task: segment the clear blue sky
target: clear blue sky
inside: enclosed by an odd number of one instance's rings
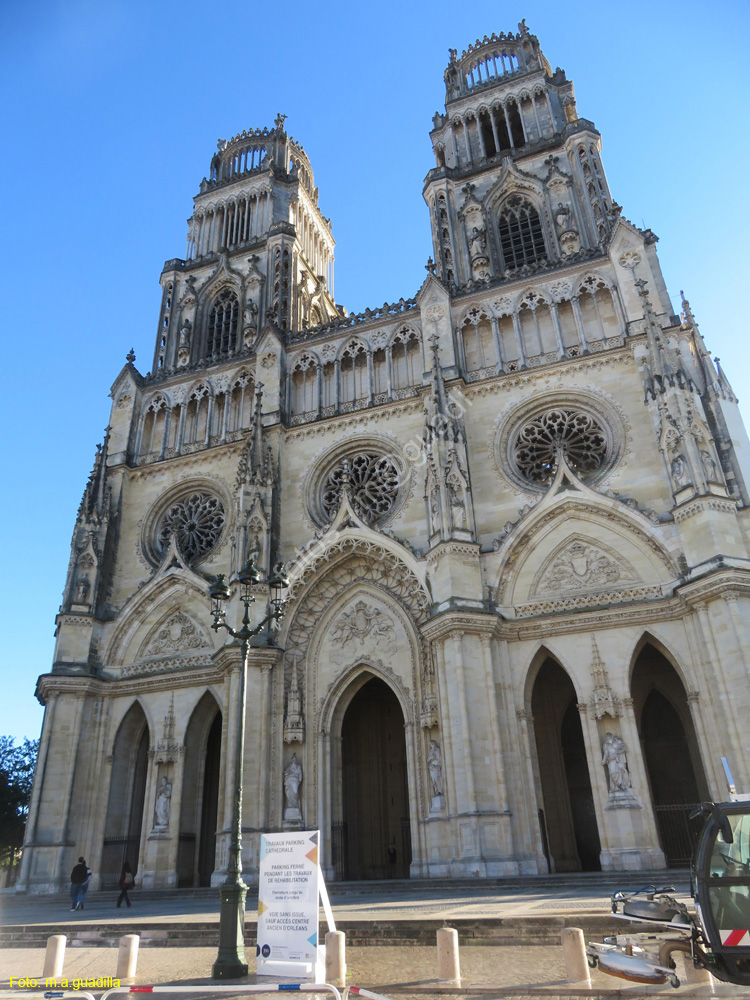
[[[433,113],[444,105],[443,73],[451,46],[461,50],[483,34],[513,29],[524,16],[553,67],[560,64],[575,83],[579,114],[594,121],[603,135],[603,157],[612,190],[629,220],[654,229],[673,304],[684,287],[710,349],[719,356],[750,414],[745,297],[749,224],[747,72],[749,6],[745,0],[712,6],[698,2],[562,3],[556,0],[509,3],[320,3],[196,2],[192,0],[42,0],[38,4],[3,4],[0,13],[0,61],[3,216],[0,270],[5,333],[2,359],[3,491],[2,662],[3,695],[0,734],[38,736],[42,713],[33,696],[36,677],[52,663],[54,621],[65,577],[76,510],[109,414],[108,390],[133,346],[141,372],[150,366],[160,301],[158,278],[164,260],[185,254],[186,219],[219,137],[272,123],[277,111],[288,115],[286,127],[311,156],[322,212],[331,217],[337,242],[336,299],[353,311],[412,294],[419,288],[431,246],[427,211],[421,197],[422,178],[433,163],[428,136]]]

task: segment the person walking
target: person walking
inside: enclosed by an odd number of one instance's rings
[[[120,894],[117,901],[117,907],[119,909],[124,899],[129,909],[131,905],[128,895],[128,890],[134,886],[134,876],[129,862],[126,859],[123,864],[119,881]]]
[[[71,912],[85,907],[83,903],[91,874],[82,855],[78,860],[71,873],[70,879],[71,883]]]

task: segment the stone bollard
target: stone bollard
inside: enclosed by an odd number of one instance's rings
[[[453,928],[442,928],[437,930],[438,979],[452,981],[460,983],[459,947],[457,930]]]
[[[67,939],[65,934],[50,936],[47,940],[46,950],[43,971],[43,978],[54,978],[62,976],[64,963],[66,945]]]
[[[325,939],[326,954],[325,959],[325,968],[326,982],[338,987],[345,987],[346,980],[345,933],[340,931],[326,932]]]
[[[586,982],[590,984],[590,971],[587,959],[583,931],[579,928],[563,928],[561,935],[561,940],[566,970],[566,977],[569,982]]]
[[[139,940],[140,936],[136,934],[123,935],[119,940],[116,977],[121,980],[134,978],[136,974],[139,945]]]

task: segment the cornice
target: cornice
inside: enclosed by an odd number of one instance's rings
[[[750,596],[750,568],[746,571],[738,569],[719,568],[697,580],[689,581],[678,588],[680,597],[691,608],[701,603],[725,596],[727,591],[736,592],[745,596]]]
[[[479,612],[446,610],[431,618],[420,627],[421,634],[426,638],[433,641],[447,636],[456,631],[480,635],[493,635],[496,631],[498,619],[495,614],[487,612]]]

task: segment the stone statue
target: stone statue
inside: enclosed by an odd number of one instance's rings
[[[700,453],[701,460],[703,465],[705,475],[708,482],[718,482],[717,467],[709,452],[703,449]]]
[[[286,803],[285,814],[285,818],[294,818],[294,813],[300,814],[300,796],[299,791],[303,776],[302,768],[295,752],[284,771],[284,792]]]
[[[440,531],[440,515],[437,494],[434,490],[430,499],[431,525],[431,532],[434,534]]]
[[[686,484],[687,480],[687,471],[685,461],[683,455],[678,453],[672,461],[671,466],[671,475],[674,482],[677,487],[680,487]]]
[[[631,793],[632,783],[628,768],[626,750],[623,740],[608,731],[602,744],[602,764],[608,768],[610,794],[617,792],[624,792]]]
[[[186,318],[181,325],[179,336],[179,349],[184,349],[189,350],[190,348],[192,327],[190,320]]]
[[[157,793],[154,812],[154,827],[157,829],[168,829],[170,812],[171,806],[172,784],[166,776],[162,776],[160,785]]]
[[[458,529],[462,529],[466,527],[466,509],[462,495],[463,491],[460,482],[456,476],[449,476],[447,482],[452,522],[454,528]]]
[[[89,578],[84,574],[78,581],[76,591],[76,599],[77,603],[86,603],[90,586]]]
[[[432,787],[433,799],[442,796],[443,792],[443,770],[441,749],[437,741],[433,739],[430,743],[427,759],[428,768]]]
[[[471,259],[483,258],[485,255],[486,240],[484,228],[473,227],[473,231],[469,239],[469,247]]]

